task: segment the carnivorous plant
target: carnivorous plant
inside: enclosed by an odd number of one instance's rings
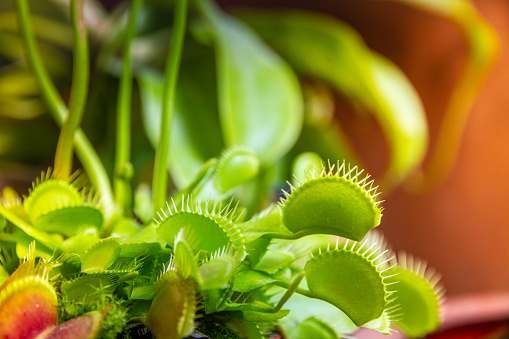
[[[440,327],[440,310],[443,294],[438,275],[422,261],[404,253],[395,254],[377,228],[382,223],[383,202],[376,182],[358,166],[357,156],[340,142],[343,137],[330,127],[329,93],[308,78],[321,79],[376,115],[389,139],[391,158],[381,181],[386,188],[398,184],[419,166],[426,150],[427,128],[421,103],[407,79],[390,61],[368,49],[351,27],[323,14],[289,11],[276,14],[244,11],[235,17],[222,11],[211,0],[133,1],[108,14],[94,1],[47,1],[48,10],[60,13],[45,19],[39,3],[32,2],[37,14],[32,16],[28,0],[14,0],[14,8],[3,11],[0,26],[8,27],[10,21],[15,35],[0,34],[0,45],[9,41],[23,51],[26,66],[18,61],[23,56],[0,51],[11,67],[0,70],[31,85],[12,88],[18,109],[11,112],[13,121],[29,108],[33,115],[25,119],[45,119],[45,110],[60,127],[53,167],[43,170],[24,196],[5,186],[0,201],[0,338],[132,338],[150,336],[157,338],[263,338],[277,332],[284,338],[343,338],[362,326],[388,335],[397,328],[410,337],[422,337]],[[70,79],[58,69],[73,67]],[[41,140],[34,134],[33,148]]]

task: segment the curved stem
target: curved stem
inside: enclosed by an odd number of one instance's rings
[[[59,94],[56,88],[52,82],[42,62],[36,46],[31,23],[27,0],[15,0],[16,7],[18,14],[19,28],[25,47],[27,61],[35,76],[41,91],[41,93],[55,119],[61,126],[67,114],[67,109],[65,104]]]
[[[35,44],[27,0],[15,0],[19,23],[19,28],[24,44],[27,61],[33,73],[38,84],[43,98],[46,103],[53,118],[61,127],[68,113],[66,106],[49,76],[43,64]],[[99,157],[88,139],[81,129],[77,129],[74,140],[78,157],[86,172],[91,182],[100,194],[103,201],[108,205],[113,205],[113,196],[111,191],[110,182],[105,169]]]
[[[187,187],[175,194],[172,198],[176,204],[180,203],[182,199],[185,199],[188,195],[194,196],[198,195],[204,186],[212,177],[216,169],[217,159],[213,158],[205,162],[200,170],[196,176],[193,180]]]
[[[136,18],[143,0],[133,0],[126,36],[125,39],[122,74],[120,80],[117,109],[116,148],[114,175],[114,187],[115,199],[118,205],[122,208],[125,215],[129,215],[131,210],[132,200],[132,191],[130,182],[132,178],[132,165],[130,161],[131,143],[130,135],[131,133],[131,114],[132,74],[131,70],[132,60],[130,51],[134,37],[136,33]]]
[[[317,295],[316,295],[312,292],[311,291],[300,288],[293,286],[292,287],[293,283],[292,281],[292,285],[282,281],[274,281],[273,284],[284,288],[289,290],[291,289],[292,291],[300,294],[311,298],[319,299]]]
[[[445,180],[452,170],[457,157],[469,114],[476,96],[489,72],[494,64],[499,48],[496,35],[492,29],[476,12],[472,7],[468,6],[460,9],[453,18],[461,30],[468,44],[468,53],[465,68],[452,93],[446,108],[437,139],[434,151],[427,166],[408,181],[405,187],[412,191],[423,193],[430,191],[438,186]]]
[[[287,290],[276,306],[272,312],[275,313],[281,310],[284,305],[295,292],[299,289],[298,287],[305,275],[305,274],[302,270],[297,276],[289,286]]]
[[[173,118],[173,112],[175,104],[175,93],[179,67],[182,53],[186,22],[187,8],[187,0],[177,0],[175,10],[174,19],[175,17],[171,38],[171,49],[168,55],[165,68],[164,77],[162,101],[162,112],[160,138],[156,151],[156,155],[153,178],[154,213],[165,204],[167,190],[168,174],[167,165],[169,153],[171,127]]]
[[[69,112],[62,127],[56,150],[54,170],[55,177],[65,180],[70,176],[72,170],[74,137],[75,133],[81,123],[88,92],[89,68],[89,54],[86,27],[83,15],[83,0],[71,0],[70,5],[70,14],[72,26],[73,40],[73,77],[69,103]]]

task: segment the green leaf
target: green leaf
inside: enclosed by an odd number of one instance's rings
[[[6,269],[1,265],[0,266],[0,284],[3,284],[9,277],[10,276]]]
[[[308,261],[304,270],[308,288],[317,298],[328,302],[337,307],[349,317],[356,326],[361,326],[382,316],[389,302],[386,298],[393,293],[387,290],[389,276],[385,274],[376,260],[384,257],[376,255],[377,251],[370,251],[365,242],[362,246],[355,243],[348,250],[348,242],[342,250],[337,248],[320,253]]]
[[[101,210],[93,206],[86,205],[84,206],[76,206],[64,207],[39,216],[34,224],[38,228],[47,232],[53,232],[60,233],[66,236],[72,236],[80,232],[84,232],[88,229],[91,228],[95,229],[96,234],[102,228],[104,219]]]
[[[207,296],[204,301],[204,305],[205,313],[208,314],[224,311],[227,307],[227,303],[231,301],[231,298],[233,293],[233,289],[231,285],[229,285],[223,289],[212,289],[207,291]]]
[[[99,299],[102,293],[112,293],[117,285],[117,278],[113,275],[104,275],[86,275],[70,280],[62,282],[61,289],[62,297],[69,301],[83,301],[87,302]]]
[[[274,307],[268,304],[258,300],[254,300],[248,303],[228,303],[226,309],[226,311],[246,311],[267,312],[272,312],[274,309]]]
[[[155,294],[153,284],[146,284],[148,285],[144,285],[136,286],[134,287],[129,298],[131,300],[152,300]]]
[[[296,324],[300,324],[305,322],[310,318],[318,320],[325,325],[323,327],[328,326],[333,329],[337,337],[344,338],[358,329],[350,319],[340,310],[326,301],[307,297],[300,294],[296,293],[285,303],[284,307],[290,310],[290,314],[286,317],[280,320],[279,324],[288,338],[300,338],[304,339],[311,338],[321,338],[321,336],[298,337],[302,332],[296,329]],[[319,328],[314,330],[329,332],[316,324]],[[308,332],[314,329],[307,329]]]
[[[186,279],[189,277],[196,279],[198,275],[198,264],[194,255],[193,250],[185,239],[186,234],[185,232],[185,228],[182,228],[177,235],[175,239],[173,247],[174,253],[174,262],[176,269],[183,278]]]
[[[253,268],[260,271],[264,271],[271,274],[275,273],[281,269],[286,267],[295,261],[296,257],[291,251],[283,249],[283,250],[270,251],[266,252],[264,256],[260,260]]]
[[[210,31],[216,52],[219,111],[224,140],[227,147],[238,145],[246,146],[258,155],[262,164],[272,164],[288,152],[295,142],[301,130],[303,115],[302,97],[296,76],[283,60],[272,51],[245,25],[236,19],[219,11],[211,2],[203,0],[200,3]]]
[[[105,270],[118,258],[120,252],[120,248],[121,244],[119,240],[115,238],[108,238],[100,241],[95,244],[84,253],[81,257],[81,271],[90,273],[93,272]]]
[[[183,228],[187,234],[199,235],[196,242],[193,241],[193,248],[196,253],[201,250],[205,251],[210,254],[230,244],[230,241],[227,234],[219,224],[214,220],[208,217],[198,214],[186,212],[181,212],[167,218],[157,229],[157,234],[169,244],[173,244],[175,237]]]
[[[1,213],[0,216],[0,231],[4,229],[7,224],[7,220],[5,218]]]
[[[35,224],[39,217],[47,213],[63,207],[74,206],[80,206],[84,204],[83,200],[83,196],[79,193],[78,189],[66,181],[57,179],[51,179],[51,172],[49,169],[47,173],[43,172],[41,179],[38,178],[34,186],[35,186],[30,192],[28,197],[24,201],[24,207],[31,221]]]
[[[204,251],[206,255],[210,255],[229,246],[233,247],[233,252],[238,260],[243,259],[245,255],[245,246],[242,234],[235,224],[239,217],[236,213],[236,209],[231,207],[232,201],[223,207],[221,200],[216,200],[213,204],[207,201],[205,204],[195,203],[189,197],[186,201],[182,200],[181,206],[177,206],[174,202],[167,204],[167,209],[161,209],[157,214],[160,220],[156,220],[158,226],[156,231],[158,236],[168,244],[173,244],[178,234],[183,228],[186,239],[189,243],[195,254]]]
[[[46,233],[47,232],[40,231],[30,225],[29,221],[22,217],[17,214],[15,210],[12,210],[6,207],[0,202],[0,213],[9,221],[16,226],[27,235],[32,238],[38,241],[49,249],[56,249],[58,253],[62,247],[62,238],[52,236]]]
[[[303,75],[323,79],[356,104],[360,104],[374,113],[381,125],[390,145],[391,157],[384,181],[392,184],[402,179],[419,165],[425,153],[428,135],[425,115],[420,101],[414,89],[402,72],[386,59],[370,51],[356,32],[345,24],[331,17],[322,14],[293,11],[284,11],[268,13],[254,12],[241,13],[241,18],[257,31],[268,44]]]
[[[289,310],[282,310],[274,311],[274,307],[270,305],[257,300],[254,300],[248,303],[231,303],[227,305],[226,309],[229,313],[233,315],[237,314],[238,315],[240,311],[243,315],[238,317],[248,321],[257,322],[268,322],[273,323],[280,319],[284,318],[289,314]]]
[[[245,320],[255,322],[274,322],[285,317],[289,314],[290,310],[280,310],[276,312],[268,312],[246,311],[242,311]]]
[[[323,322],[315,318],[309,318],[304,321],[296,326],[294,326],[288,330],[287,337],[294,339],[322,338],[323,339],[337,339],[338,337],[334,330],[330,326]]]
[[[272,205],[267,208],[247,221],[237,225],[244,235],[244,239],[246,243],[250,243],[265,235],[291,236],[292,232],[285,227],[282,223],[282,218],[281,209],[274,205]],[[250,255],[253,253],[250,250]]]
[[[131,258],[143,256],[151,256],[156,254],[160,252],[162,248],[159,242],[133,242],[131,243],[122,243],[120,247],[120,251],[119,256],[121,258]]]
[[[145,224],[151,223],[152,218],[153,206],[150,189],[148,185],[144,184],[140,184],[135,191],[134,198],[134,206],[133,211],[140,220]]]
[[[39,257],[43,258],[47,260],[53,256],[55,249],[50,247],[46,246],[35,238],[31,237],[18,228],[14,230],[13,235],[16,240],[16,253],[19,258],[25,258],[31,252],[32,242],[35,241],[35,255]]]
[[[318,169],[322,168],[323,161],[321,157],[317,153],[313,152],[304,152],[297,155],[293,161],[292,166],[292,172],[294,180],[293,181],[294,185],[298,185],[299,182],[305,182],[307,174],[314,169]]]
[[[181,277],[177,272],[170,269],[154,284],[156,294],[153,299],[151,306],[146,318],[146,324],[154,336],[161,338],[181,338],[189,336],[192,332],[194,328],[194,321],[197,304],[196,287],[192,280]]]
[[[141,228],[138,222],[132,218],[128,217],[120,217],[112,223],[111,232],[110,236],[121,239],[124,241],[136,240],[136,236],[138,235],[141,230]]]
[[[399,311],[402,315],[396,325],[410,338],[421,338],[437,330],[441,323],[440,315],[441,299],[441,292],[438,283],[439,279],[439,275],[434,275],[432,270],[426,271],[426,264],[409,256],[399,254],[399,260],[402,264],[394,269],[398,280],[396,296],[400,309]]]
[[[78,254],[68,253],[63,256],[63,258],[59,260],[60,264],[58,267],[53,269],[53,273],[58,272],[65,279],[73,278],[77,276],[81,271],[81,262]]]
[[[199,268],[199,280],[200,290],[222,289],[227,287],[235,271],[236,265],[236,259],[227,253],[225,254],[214,257],[202,264]]]
[[[270,284],[277,280],[273,278],[273,277],[266,273],[252,270],[245,266],[235,275],[234,286],[234,290],[241,293],[249,292],[257,288]]]
[[[199,171],[193,179],[188,185],[173,196],[172,200],[178,203],[190,196],[198,196],[203,188],[212,179],[215,172],[217,163],[217,159],[212,158],[205,162]]]
[[[100,240],[96,235],[88,234],[79,234],[70,237],[63,242],[63,248],[70,253],[81,254],[87,250]]]
[[[359,178],[362,172],[355,168],[339,164],[336,171],[333,166],[327,172],[324,168],[320,174],[315,171],[309,173],[308,180],[296,188],[292,187],[291,194],[284,192],[287,197],[282,203],[283,223],[289,230],[299,235],[320,234],[318,233],[336,235],[358,241],[362,240],[368,231],[380,224],[381,211],[376,200],[376,187],[373,187],[373,182],[368,182],[369,175]]]
[[[214,186],[219,192],[224,193],[254,178],[258,173],[260,164],[257,156],[248,150],[235,147],[224,151],[219,160],[214,179]]]

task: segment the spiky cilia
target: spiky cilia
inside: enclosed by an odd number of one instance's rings
[[[386,256],[387,250],[381,251],[374,241],[371,245],[367,240],[362,243],[353,242],[350,246],[348,241],[342,246],[337,242],[335,246],[329,246],[324,250],[320,249],[307,263],[304,269],[308,288],[317,298],[327,301],[342,310],[358,326],[363,326],[372,321],[384,316],[389,323],[384,329],[388,330],[390,326],[390,319],[389,314],[393,309],[388,305],[395,300],[390,297],[396,292],[389,287],[396,282],[395,275],[391,273],[391,267],[386,267],[389,260]]]
[[[79,172],[76,172],[66,180],[54,178],[51,169],[43,173],[33,183],[28,195],[23,202],[24,208],[32,224],[37,228],[47,232],[54,232],[63,234],[69,237],[87,230],[91,229],[98,235],[103,226],[105,221],[105,214],[100,204],[100,200],[99,196],[85,186],[85,180]]]
[[[157,232],[160,238],[167,242],[168,244],[172,244],[178,233],[183,229],[186,235],[186,239],[195,239],[190,242],[195,252],[203,251],[206,253],[211,254],[227,246],[232,246],[236,257],[240,260],[245,256],[245,247],[242,233],[236,224],[239,217],[236,213],[236,208],[232,206],[232,200],[224,207],[221,200],[216,200],[211,206],[208,200],[204,204],[193,202],[190,196],[178,206],[172,200],[172,204],[167,203],[167,209],[162,209],[157,214],[159,218],[154,219],[158,225]]]
[[[289,183],[291,190],[290,194],[283,190],[285,197],[281,199],[280,204],[282,211],[283,224],[291,231],[297,235],[320,234],[318,233],[336,235],[360,242],[368,231],[379,225],[382,210],[378,205],[382,202],[376,200],[379,194],[373,180],[369,181],[370,175],[361,176],[364,171],[339,162],[336,165],[329,166],[328,170],[324,167],[319,173],[314,169],[308,172],[305,183],[300,183],[295,187]]]
[[[428,268],[426,262],[404,252],[400,252],[398,256],[398,266],[393,267],[393,272],[397,272],[399,282],[396,296],[401,307],[400,316],[397,326],[410,338],[421,338],[437,330],[441,323],[441,306],[444,300],[444,289],[440,282],[440,275],[433,268]]]

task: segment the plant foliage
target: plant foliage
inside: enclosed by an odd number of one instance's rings
[[[310,12],[283,11],[278,13],[244,11],[233,17],[208,0],[162,2],[137,0],[108,14],[95,1],[70,0],[67,16],[55,15],[67,4],[47,0],[48,11],[35,1],[32,15],[27,0],[14,0],[15,6],[0,13],[0,60],[11,66],[0,69],[0,101],[8,97],[10,106],[0,105],[1,119],[8,119],[11,132],[4,139],[21,145],[18,161],[41,160],[52,152],[46,132],[23,136],[20,126],[46,126],[46,109],[61,128],[53,169],[42,171],[25,197],[5,186],[0,201],[0,337],[51,338],[135,337],[140,330],[157,338],[208,337],[213,338],[260,338],[277,331],[285,338],[336,338],[346,336],[362,326],[388,335],[396,326],[410,337],[421,337],[439,328],[441,295],[436,277],[419,261],[403,254],[397,259],[375,228],[380,225],[383,211],[376,182],[355,165],[357,157],[343,142],[342,133],[330,128],[331,120],[322,86],[302,79],[317,78],[376,115],[390,144],[391,158],[381,182],[389,189],[406,178],[421,164],[426,149],[427,131],[424,112],[416,92],[400,70],[385,58],[371,51],[353,29],[333,18]],[[409,1],[448,14],[448,6],[423,5],[423,1]],[[75,153],[84,171],[70,174]],[[465,7],[486,35],[486,27]],[[32,146],[23,148],[20,138],[26,138]],[[68,105],[60,93],[71,92]],[[19,61],[23,49],[28,68]],[[116,110],[114,120],[105,114]],[[1,156],[12,156],[1,147]],[[1,82],[10,81],[9,91]]]

